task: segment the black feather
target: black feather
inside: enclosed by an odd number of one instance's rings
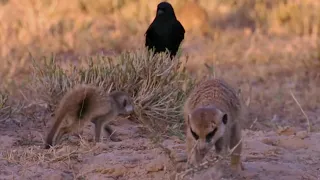
[[[145,46],[150,50],[154,49],[154,53],[165,52],[168,48],[171,58],[175,56],[183,39],[184,39],[185,30],[181,23],[177,19],[175,15],[174,10],[170,3],[166,2],[162,2],[158,4],[157,9],[156,17],[155,18],[148,28],[145,34],[146,36],[145,42]]]

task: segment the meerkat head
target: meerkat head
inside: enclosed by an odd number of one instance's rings
[[[110,94],[110,98],[111,96],[114,100],[116,104],[118,111],[119,115],[127,115],[131,114],[134,110],[134,106],[133,99],[126,93],[122,91],[116,91],[111,93]]]
[[[194,160],[197,162],[201,161],[205,155],[213,146],[223,135],[225,131],[225,127],[228,121],[228,115],[225,113],[214,107],[208,106],[210,107],[201,107],[196,109],[188,115],[188,133],[196,142],[194,151],[195,155]]]

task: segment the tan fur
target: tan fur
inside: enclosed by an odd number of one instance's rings
[[[233,148],[239,143],[241,136],[240,116],[242,112],[240,99],[238,98],[237,93],[233,88],[224,81],[220,79],[211,79],[209,80],[204,80],[197,84],[195,88],[191,92],[184,105],[184,113],[187,149],[188,156],[191,164],[198,164],[212,147],[215,147],[216,153],[224,155],[228,150]],[[238,171],[243,169],[240,157],[241,157],[242,143],[240,143],[231,155],[231,167]]]
[[[127,93],[120,91],[114,91],[109,94],[104,96],[100,94],[100,90],[96,87],[88,85],[76,85],[75,87],[67,92],[61,100],[55,112],[55,121],[53,126],[47,136],[45,148],[47,149],[53,145],[53,141],[57,142],[63,135],[78,130],[82,129],[86,122],[91,122],[95,124],[95,140],[99,143],[101,134],[102,128],[110,135],[112,133],[112,129],[105,123],[110,121],[119,115],[125,115],[130,114],[133,110],[133,102],[131,97]]]
[[[189,0],[180,8],[177,11],[177,17],[181,23],[184,27],[186,32],[196,33],[201,34],[205,36],[209,36],[210,37],[214,35],[211,27],[210,27],[208,14],[207,14],[206,10],[199,5],[198,2],[193,1]]]

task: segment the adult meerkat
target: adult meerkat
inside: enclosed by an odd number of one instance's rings
[[[242,112],[241,107],[241,102],[235,90],[224,81],[220,79],[209,79],[201,82],[192,90],[184,105],[184,115],[186,131],[186,141],[188,158],[191,164],[199,164],[209,150],[214,146],[217,154],[225,154],[230,149],[236,148],[231,155],[231,167],[237,171],[243,170],[243,166],[241,160],[242,143],[241,142],[241,128],[239,120]]]
[[[95,127],[95,141],[100,142],[102,127],[106,131],[109,136],[112,132],[112,128],[109,125],[105,124],[115,118],[119,115],[128,115],[133,112],[134,108],[133,101],[131,97],[126,93],[122,91],[115,91],[105,96],[101,95],[99,89],[96,87],[88,85],[77,85],[72,89],[67,92],[61,100],[55,112],[55,120],[54,124],[46,138],[45,145],[45,149],[49,148],[53,145],[53,141],[57,141],[65,134],[72,132],[76,130],[80,130],[84,126],[86,122],[90,122],[94,123]]]
[[[209,24],[210,22],[208,14],[204,8],[200,6],[198,1],[196,0],[190,0],[186,2],[185,2],[183,6],[180,7],[177,11],[177,18],[178,18],[185,29],[186,32],[197,33],[199,33],[205,36],[209,36],[210,37],[214,35],[214,33],[212,29]]]

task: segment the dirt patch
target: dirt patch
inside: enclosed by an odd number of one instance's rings
[[[151,138],[147,138],[140,125],[128,120],[120,120],[113,125],[121,140],[120,142],[114,142],[107,140],[104,143],[94,144],[89,141],[73,137],[64,140],[63,145],[59,146],[54,150],[44,150],[42,145],[30,145],[26,144],[22,145],[21,137],[17,134],[8,133],[8,129],[1,129],[1,171],[0,173],[1,179],[119,179],[142,180],[153,179],[174,179],[178,165],[176,161],[185,154],[185,142],[174,137],[169,138],[162,142],[154,143]],[[316,179],[320,177],[319,169],[320,137],[320,133],[313,133],[306,136],[300,137],[301,132],[296,133],[289,135],[280,135],[276,132],[253,131],[244,130],[244,143],[243,160],[245,169],[241,174],[237,174],[230,170],[227,159],[216,164],[212,164],[210,168],[205,168],[197,172],[190,173],[185,177],[193,177],[193,179],[213,179],[220,177],[226,179],[257,179],[261,180],[274,179]],[[33,134],[44,135],[43,131],[34,129]],[[92,126],[89,125],[84,134],[90,135]],[[18,141],[21,146],[14,146]],[[179,165],[184,167],[183,163]]]
[[[127,3],[121,8],[114,13],[110,13],[110,6],[103,6],[88,1],[80,6],[78,0],[46,3],[46,1],[5,1],[1,5],[0,15],[3,21],[0,31],[3,35],[0,40],[5,46],[0,46],[0,90],[9,90],[9,101],[19,102],[4,106],[6,97],[0,94],[0,179],[34,179],[65,180],[74,179],[83,180],[87,179],[126,180],[173,180],[177,172],[184,173],[185,163],[181,161],[186,157],[184,140],[181,140],[181,132],[174,132],[178,137],[173,136],[161,139],[151,136],[142,125],[128,120],[119,120],[112,124],[121,141],[117,142],[106,140],[102,143],[93,144],[93,127],[89,124],[81,138],[73,136],[64,137],[62,143],[53,149],[43,150],[43,140],[51,124],[51,113],[53,109],[43,102],[36,102],[43,92],[38,90],[35,98],[24,91],[32,70],[31,56],[36,59],[54,52],[57,65],[68,67],[70,62],[74,66],[82,65],[84,57],[97,55],[118,56],[120,52],[143,47],[145,30],[154,17],[157,1]],[[209,155],[200,168],[190,170],[185,179],[203,180],[226,179],[243,179],[266,180],[275,179],[302,180],[320,180],[320,170],[320,72],[319,39],[310,36],[316,35],[319,24],[316,18],[319,7],[316,1],[306,1],[270,4],[270,1],[249,1],[245,0],[238,3],[227,2],[217,6],[215,1],[199,1],[208,12],[215,35],[213,41],[205,37],[186,35],[181,50],[181,60],[189,56],[188,71],[192,74],[208,75],[211,73],[228,81],[241,91],[242,96],[248,106],[248,116],[243,123],[244,129],[244,140],[243,161],[245,170],[241,174],[237,174],[230,170],[228,159],[221,161],[216,161]],[[204,63],[212,66],[213,72],[209,72]],[[311,128],[311,133],[307,133],[307,128]],[[285,16],[292,17],[283,19],[283,11]],[[10,16],[1,16],[1,14],[10,14]],[[148,6],[148,10],[141,7]]]

